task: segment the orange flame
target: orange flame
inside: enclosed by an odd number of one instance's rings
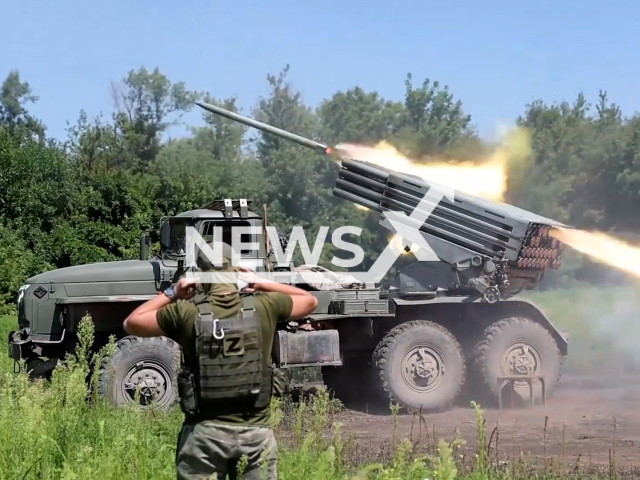
[[[518,128],[503,137],[501,144],[489,155],[477,162],[456,162],[433,159],[419,161],[402,155],[398,150],[388,143],[383,141],[374,146],[369,146],[345,143],[337,145],[335,149],[341,154],[399,172],[414,175],[474,196],[494,201],[502,201],[507,187],[508,167],[511,160],[517,157],[525,156],[530,153],[530,139],[527,130]],[[358,207],[362,210],[367,208]]]
[[[550,231],[549,235],[565,244],[575,250],[591,257],[605,264],[640,277],[640,248],[631,245],[623,241],[601,232],[590,232],[582,230],[568,229],[556,227]]]

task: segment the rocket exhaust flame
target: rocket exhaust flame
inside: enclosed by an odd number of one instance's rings
[[[374,146],[369,146],[346,143],[339,144],[333,149],[339,156],[344,156],[370,163],[402,173],[409,174],[453,188],[467,194],[493,201],[503,201],[507,187],[508,169],[510,162],[517,157],[529,155],[530,151],[529,133],[522,129],[515,129],[503,138],[501,144],[490,154],[479,161],[455,162],[434,158],[427,158],[419,160],[408,158],[388,143],[383,141]]]
[[[549,236],[563,243],[573,249],[590,257],[602,263],[626,272],[640,278],[640,247],[635,247],[623,241],[601,232],[590,232],[582,230],[567,229],[555,227],[549,232]]]

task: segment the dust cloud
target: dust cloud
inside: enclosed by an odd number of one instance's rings
[[[572,229],[553,229],[549,235],[565,243],[564,250],[571,249],[588,257],[598,264],[609,267],[612,273],[620,272],[626,276],[625,287],[614,286],[604,278],[606,274],[602,273],[595,279],[601,287],[585,290],[570,308],[574,311],[564,313],[568,319],[573,318],[572,330],[576,330],[578,344],[571,350],[579,349],[569,356],[579,359],[583,366],[591,365],[591,369],[618,372],[640,372],[640,247],[621,240],[602,232],[594,232]]]
[[[573,364],[585,373],[611,372],[630,373],[640,373],[640,283],[631,287],[604,288],[590,290],[589,299],[578,298],[574,305],[576,322],[573,334],[575,342],[570,341],[570,365]]]

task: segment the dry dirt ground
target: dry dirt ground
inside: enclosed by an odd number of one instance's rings
[[[545,450],[545,417],[549,416],[546,431],[546,449],[548,457],[555,456],[562,458],[564,429],[564,457],[569,464],[579,463],[584,465],[609,464],[611,456],[620,467],[638,467],[640,463],[640,376],[626,377],[574,378],[564,375],[553,395],[547,399],[547,405],[525,409],[511,410],[483,409],[486,425],[487,443],[495,427],[499,425],[498,445],[501,458],[522,454],[543,458]],[[474,409],[457,407],[447,412],[423,416],[423,423],[411,415],[399,415],[398,420],[398,438],[422,439],[421,445],[434,445],[433,436],[451,441],[456,429],[466,441],[466,448],[477,448],[475,414]],[[392,415],[373,415],[361,412],[346,411],[339,414],[335,420],[342,423],[345,434],[355,434],[358,444],[383,451],[391,444],[394,428]],[[495,446],[495,436],[491,445]],[[427,437],[426,426],[430,432]]]

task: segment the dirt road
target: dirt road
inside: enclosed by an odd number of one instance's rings
[[[548,398],[547,405],[531,409],[507,410],[483,409],[486,421],[487,443],[495,426],[499,425],[499,444],[500,457],[524,454],[542,458],[545,452],[545,416],[548,416],[546,435],[546,450],[548,456],[562,456],[564,431],[564,449],[566,462],[573,464],[578,460],[581,465],[610,463],[610,453],[621,468],[640,465],[640,377],[572,378],[564,375],[553,397]],[[433,431],[437,438],[453,439],[455,429],[466,441],[466,448],[476,449],[476,434],[475,411],[470,408],[455,408],[448,412],[424,416],[422,427],[416,417],[409,415],[400,415],[398,419],[398,436],[403,439],[412,435],[414,441],[421,437],[421,445],[433,444]],[[356,434],[358,444],[381,453],[388,450],[393,434],[393,417],[348,411],[340,414],[336,420],[344,424],[343,431],[347,434]],[[430,433],[427,438],[425,422]],[[614,433],[614,417],[616,425]]]

